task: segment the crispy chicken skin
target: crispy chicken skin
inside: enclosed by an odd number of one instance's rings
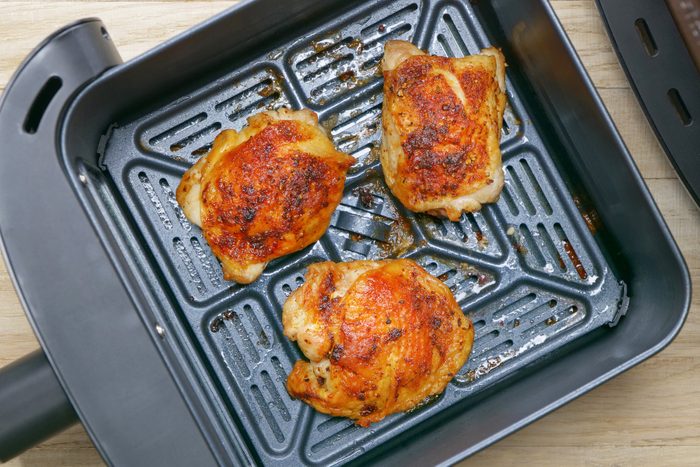
[[[479,210],[482,204],[497,201],[504,182],[499,145],[499,139],[505,105],[505,60],[500,51],[494,48],[484,49],[481,54],[460,58],[450,58],[427,55],[412,44],[404,41],[388,41],[385,46],[382,67],[384,77],[383,136],[380,158],[386,182],[395,196],[410,210],[446,217],[456,222],[464,211],[470,212]]]
[[[328,227],[332,213],[341,199],[347,170],[355,162],[353,157],[337,151],[319,124],[316,114],[308,110],[296,111],[282,109],[275,111],[262,112],[249,118],[247,127],[240,131],[225,130],[218,135],[210,152],[185,173],[177,189],[176,197],[188,220],[201,227],[205,238],[222,265],[225,279],[247,284],[258,278],[269,261],[303,248],[319,239]]]
[[[471,350],[474,335],[471,321],[462,313],[449,288],[410,259],[395,259],[380,261],[359,261],[343,263],[323,262],[309,265],[305,283],[290,296],[283,307],[283,322],[285,335],[296,342],[309,361],[297,361],[287,379],[287,388],[291,396],[303,400],[320,412],[355,419],[357,424],[366,427],[390,414],[411,409],[427,397],[441,393],[448,383],[464,364]]]

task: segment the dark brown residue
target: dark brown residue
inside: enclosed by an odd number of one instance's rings
[[[582,198],[578,196],[574,196],[573,199],[575,204],[582,216],[590,232],[595,235],[601,226],[601,221],[599,216],[596,210],[592,207],[588,206],[588,203],[585,203]]]
[[[192,151],[191,155],[196,156],[202,156],[206,154],[210,151],[211,147],[211,145],[206,145]]]
[[[219,331],[223,325],[223,318],[220,316],[216,316],[211,322],[209,327],[211,332],[215,333]]]
[[[397,218],[393,221],[382,215],[373,216],[373,220],[384,224],[388,223],[389,231],[387,238],[385,242],[377,242],[380,249],[380,255],[378,259],[400,256],[411,249],[420,245],[416,244],[410,220],[396,210],[390,204],[386,206],[391,210],[391,216]],[[369,169],[364,172],[370,181],[361,187],[356,188],[353,192],[359,199],[361,205],[366,209],[371,209],[376,207],[377,197],[385,200],[390,198],[389,191],[378,173],[373,169]],[[362,235],[354,239],[351,233],[351,239],[356,240],[363,240]]]
[[[275,68],[266,68],[266,72],[273,77],[273,86],[279,86],[279,84],[285,81],[284,75],[281,73]]]
[[[513,242],[512,244],[516,251],[523,256],[527,254],[528,252],[527,248],[524,246],[519,242]]]
[[[185,144],[181,143],[174,143],[176,144],[172,144],[170,147],[171,152],[175,152],[179,151],[185,147]]]
[[[314,41],[311,42],[311,46],[313,49],[317,54],[321,52],[327,48],[328,47],[324,45],[314,40]]]
[[[565,250],[567,254],[571,260],[579,276],[582,280],[587,278],[587,273],[573,247],[568,240],[562,240],[563,245]]]
[[[276,89],[271,85],[267,86],[266,86],[258,91],[258,94],[263,97],[268,97],[275,93]]]
[[[352,70],[348,70],[338,75],[338,79],[343,82],[350,80],[354,78],[355,78],[355,72]]]
[[[566,264],[565,264],[563,259],[560,254],[557,253],[557,259],[559,266],[562,270],[565,270],[566,268]]]
[[[364,208],[370,209],[374,207],[374,197],[368,186],[363,186],[357,188],[353,190],[353,194],[357,196],[360,203]]]
[[[397,213],[397,219],[391,223],[388,238],[386,243],[380,243],[380,246],[388,257],[396,257],[400,256],[414,246],[415,237],[414,236],[410,221],[400,213]]]
[[[589,212],[581,212],[582,216],[589,230],[592,234],[596,234],[597,230],[596,224],[599,222],[597,212],[593,211]]]
[[[214,318],[210,324],[210,331],[216,333],[224,326],[224,322],[227,321],[238,319],[238,315],[231,310],[227,310],[222,313]],[[265,342],[261,344],[266,346],[270,343],[267,340],[267,336],[262,333],[260,337],[264,336]]]

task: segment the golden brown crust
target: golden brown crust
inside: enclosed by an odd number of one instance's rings
[[[383,138],[381,157],[387,184],[404,205],[414,211],[444,215],[457,221],[463,211],[478,210],[483,202],[495,201],[503,184],[499,138],[505,102],[503,70],[505,63],[498,49],[486,49],[482,54],[457,59],[426,55],[410,43],[399,41],[391,41],[386,44],[383,64],[384,78]]]
[[[202,227],[204,236],[216,256],[222,261],[225,279],[246,283],[256,279],[270,260],[298,250],[318,240],[329,226],[331,214],[341,200],[346,171],[354,161],[352,157],[337,151],[320,128],[315,115],[309,111],[279,111],[259,114],[249,119],[249,126],[240,133],[233,130],[224,130],[216,139],[210,153],[186,173],[177,191],[177,198],[189,219]]]
[[[323,413],[354,418],[359,425],[366,426],[392,413],[408,410],[428,397],[441,393],[469,356],[473,339],[473,329],[470,321],[463,313],[447,287],[411,260],[397,259],[381,261],[359,261],[347,263],[318,263],[310,266],[305,284],[291,295],[283,308],[283,322],[286,336],[299,342],[300,347],[311,362],[297,361],[288,379],[287,388],[292,396],[303,400]]]

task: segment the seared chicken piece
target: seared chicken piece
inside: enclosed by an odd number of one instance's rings
[[[504,182],[499,145],[499,139],[505,105],[505,60],[500,51],[494,48],[484,49],[481,54],[460,58],[449,58],[427,55],[412,44],[404,41],[387,41],[381,66],[384,74],[383,137],[380,158],[386,182],[395,196],[410,210],[448,217],[451,221],[458,221],[463,211],[471,212],[479,210],[482,204],[497,201]]]
[[[188,219],[202,228],[205,238],[222,265],[225,279],[248,284],[258,278],[270,260],[297,251],[318,240],[328,227],[332,213],[341,200],[347,170],[355,162],[353,157],[337,151],[319,124],[316,114],[308,110],[296,111],[281,109],[277,111],[263,112],[248,118],[248,126],[241,131],[225,130],[218,135],[210,152],[185,173],[177,189],[176,197]]]
[[[291,396],[305,401],[322,413],[356,419],[357,424],[365,427],[393,413],[410,409],[430,396],[439,394],[465,363],[470,352],[474,335],[471,321],[464,315],[447,286],[411,260],[397,259],[380,261],[359,261],[343,263],[323,262],[309,265],[305,283],[290,296],[283,307],[283,323],[285,335],[296,342],[309,361],[297,361],[287,380],[287,388]]]

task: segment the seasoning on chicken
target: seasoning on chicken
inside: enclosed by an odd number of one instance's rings
[[[474,334],[471,322],[463,313],[448,287],[410,259],[397,259],[380,261],[358,261],[343,263],[323,262],[310,265],[303,285],[290,296],[283,307],[283,322],[285,335],[296,342],[309,361],[297,361],[287,379],[287,388],[291,396],[303,400],[320,412],[355,419],[358,425],[367,426],[390,414],[411,409],[427,398],[441,393],[466,361],[471,349]]]
[[[395,196],[410,210],[448,217],[452,221],[458,221],[463,211],[470,212],[479,210],[482,204],[497,201],[504,182],[499,145],[499,140],[506,100],[505,93],[505,61],[501,52],[494,48],[485,49],[479,54],[457,59],[428,55],[406,41],[388,41],[385,46],[382,68],[384,76],[383,131],[381,162],[386,182]]]
[[[282,109],[257,114],[248,119],[248,126],[241,131],[225,130],[218,135],[210,152],[186,172],[177,190],[176,197],[188,219],[202,229],[205,238],[222,265],[225,279],[243,283],[250,283],[260,276],[269,261],[301,249],[318,240],[328,228],[331,216],[341,199],[347,170],[355,162],[353,157],[337,151],[319,124],[316,114],[308,110],[296,111]]]

